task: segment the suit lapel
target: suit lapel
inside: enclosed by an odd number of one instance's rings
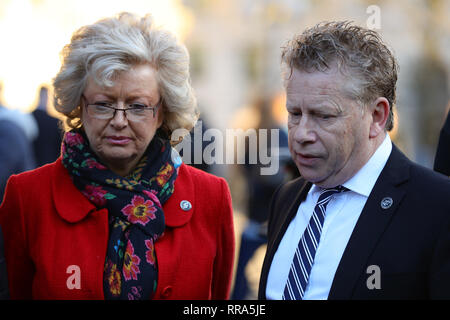
[[[350,299],[356,284],[362,275],[366,274],[367,263],[379,240],[395,213],[405,194],[405,186],[404,182],[408,179],[410,162],[393,144],[393,149],[384,169],[381,173],[362,211],[341,259],[335,275],[328,299]]]
[[[293,199],[285,199],[285,203],[288,204],[288,208],[284,210],[273,212],[273,214],[279,215],[280,219],[275,223],[274,228],[275,235],[273,238],[274,240],[273,245],[272,256],[278,248],[278,246],[288,227],[291,221],[295,216],[297,214],[298,208],[301,202],[304,201],[310,188],[312,184],[305,182],[301,184]]]
[[[277,203],[273,205],[270,212],[271,218],[271,224],[270,237],[268,242],[267,249],[261,272],[261,276],[258,297],[259,295],[259,299],[266,299],[265,293],[268,275],[273,258],[284,235],[291,221],[296,214],[300,203],[305,199],[312,184],[300,178],[298,178],[287,185],[276,194],[273,196],[274,201],[278,199]]]

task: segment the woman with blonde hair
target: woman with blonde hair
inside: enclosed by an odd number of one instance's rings
[[[234,253],[234,236],[230,193],[225,180],[185,165],[171,145],[171,133],[179,127],[190,131],[199,117],[189,75],[189,56],[185,47],[171,34],[154,26],[151,16],[139,17],[129,13],[122,13],[115,17],[104,19],[76,31],[62,53],[62,67],[54,79],[54,103],[56,110],[65,116],[68,129],[63,139],[61,156],[56,162],[10,178],[0,213],[0,223],[4,233],[10,295],[15,299],[227,299],[229,293]]]

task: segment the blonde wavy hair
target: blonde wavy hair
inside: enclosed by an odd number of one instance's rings
[[[364,104],[373,101],[379,97],[385,97],[390,103],[390,112],[385,128],[389,132],[393,127],[393,110],[396,100],[396,87],[398,67],[397,61],[386,44],[385,45],[377,32],[353,25],[347,21],[340,22],[324,22],[306,30],[301,34],[288,41],[282,51],[282,64],[284,71],[284,78],[288,79],[292,73],[293,68],[306,72],[319,71],[323,72],[330,68],[336,62],[339,70],[350,79],[351,86],[347,86],[345,93]]]
[[[150,64],[157,72],[157,78],[158,86],[163,103],[164,120],[161,129],[168,140],[175,129],[183,128],[189,131],[194,127],[199,115],[196,99],[191,84],[189,69],[189,55],[185,46],[178,41],[174,35],[167,31],[155,27],[151,15],[140,17],[131,13],[123,12],[114,17],[103,19],[93,24],[81,27],[72,36],[70,43],[65,46],[62,51],[62,65],[60,70],[53,80],[55,109],[66,117],[65,122],[69,128],[78,128],[82,126],[80,100],[89,77],[94,78],[97,83],[106,86],[113,86],[115,77],[121,72],[130,70],[134,66],[140,64]]]

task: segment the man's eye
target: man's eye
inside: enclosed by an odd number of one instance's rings
[[[325,114],[319,113],[316,115],[319,119],[324,120],[328,120],[334,117],[332,114]]]

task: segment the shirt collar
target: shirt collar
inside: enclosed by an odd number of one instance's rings
[[[367,197],[369,196],[377,180],[387,161],[392,150],[392,143],[390,138],[387,133],[382,143],[378,148],[366,164],[351,178],[342,185],[350,190],[360,194]]]

